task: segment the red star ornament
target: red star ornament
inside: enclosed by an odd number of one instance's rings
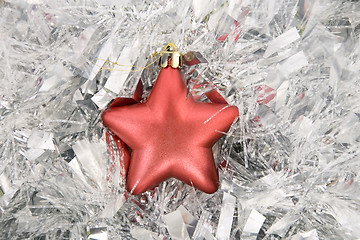
[[[227,132],[238,115],[238,108],[224,104],[196,102],[191,95],[187,96],[187,88],[179,69],[168,67],[162,69],[147,101],[143,103],[110,108],[105,111],[102,116],[103,123],[132,149],[132,153],[126,183],[127,190],[135,195],[142,193],[157,186],[162,182],[173,177],[206,193],[214,193],[218,188],[219,181],[217,169],[215,165],[212,150],[212,146],[223,136],[223,132]]]

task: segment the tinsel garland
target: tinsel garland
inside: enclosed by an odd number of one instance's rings
[[[356,1],[324,0],[311,1],[303,0],[182,0],[129,1],[123,0],[18,0],[8,1],[0,0],[0,126],[0,239],[356,239],[360,238],[360,163],[359,158],[360,144],[360,71],[360,3]],[[209,101],[205,93],[215,89],[232,104],[239,108],[240,119],[214,148],[216,161],[219,165],[220,189],[214,194],[208,195],[173,179],[140,196],[134,196],[126,192],[121,171],[121,156],[101,122],[101,113],[115,97],[132,97],[139,80],[143,82],[145,99],[149,94],[160,68],[155,64],[141,71],[130,71],[151,63],[168,42],[175,42],[183,53],[193,51],[201,60],[199,64],[184,68],[184,74],[189,81],[189,91],[194,90],[194,82],[205,85],[196,91],[201,101]],[[124,71],[117,71],[120,65],[128,65]]]

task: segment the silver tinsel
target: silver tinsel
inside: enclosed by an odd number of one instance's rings
[[[359,186],[360,96],[360,5],[359,1],[331,0],[182,0],[129,1],[125,0],[0,0],[0,129],[0,239],[280,239],[360,239],[360,190]],[[171,178],[153,191],[134,197],[125,191],[119,161],[121,157],[118,153],[110,154],[103,125],[100,118],[102,110],[116,97],[131,97],[140,78],[144,85],[144,97],[148,96],[159,69],[155,66],[136,72],[105,70],[110,62],[141,67],[152,61],[155,52],[159,53],[168,42],[174,42],[183,52],[196,51],[207,61],[183,70],[186,77],[211,84],[200,93],[216,88],[233,105],[239,106],[240,119],[214,148],[216,161],[223,167],[219,168],[221,187],[215,194],[208,195]],[[204,94],[200,100],[208,101]]]

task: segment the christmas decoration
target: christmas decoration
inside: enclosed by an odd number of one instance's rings
[[[22,0],[0,1],[0,193],[0,239],[257,239],[261,240],[280,239],[360,239],[359,160],[359,135],[360,3],[354,0],[263,0],[259,1],[211,0],[155,0],[151,1],[87,0]],[[126,170],[131,163],[130,152],[125,143],[103,126],[102,115],[109,105],[111,110],[120,107],[131,108],[146,103],[158,83],[157,78],[164,70],[175,71],[167,61],[160,61],[169,68],[162,69],[157,63],[163,46],[172,40],[184,53],[182,74],[190,94],[196,102],[226,104],[237,107],[240,117],[212,148],[214,161],[218,168],[219,186],[216,192],[208,194],[172,177],[151,190],[135,196],[126,190]],[[159,135],[162,129],[154,129],[154,136]],[[170,87],[162,93],[167,94],[175,89]]]
[[[139,194],[156,186],[161,182],[169,178],[174,177],[207,193],[214,193],[218,187],[218,175],[211,149],[215,142],[222,137],[224,132],[228,131],[238,114],[237,108],[225,104],[201,103],[193,101],[192,95],[188,95],[186,86],[180,72],[178,64],[173,62],[178,52],[174,51],[169,59],[170,64],[162,69],[149,97],[145,103],[111,108],[102,114],[103,123],[132,149],[132,157],[127,178],[127,190],[135,194]],[[167,59],[163,60],[166,64]]]

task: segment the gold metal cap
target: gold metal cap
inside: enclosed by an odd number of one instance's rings
[[[182,62],[182,55],[177,46],[173,43],[169,43],[165,48],[162,55],[160,59],[160,64],[162,68],[164,68],[168,67],[169,61],[169,59],[171,59],[170,64],[172,68],[181,68],[183,63]]]

